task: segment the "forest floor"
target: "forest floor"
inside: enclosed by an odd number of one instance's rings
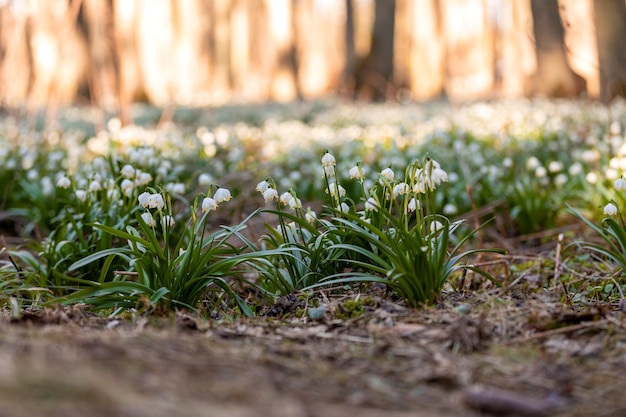
[[[0,415],[9,417],[26,416],[267,416],[477,416],[481,415],[520,416],[626,416],[623,394],[626,389],[626,327],[621,306],[610,304],[571,308],[558,301],[558,290],[521,291],[519,286],[477,290],[470,294],[450,293],[435,307],[409,310],[375,292],[327,300],[329,308],[318,321],[300,314],[302,300],[287,298],[278,303],[280,318],[266,316],[232,321],[203,320],[182,313],[166,318],[151,316],[119,319],[99,318],[78,307],[50,310],[13,319],[5,316],[0,322]]]

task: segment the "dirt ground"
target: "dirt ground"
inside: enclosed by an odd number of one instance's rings
[[[5,316],[0,322],[0,415],[9,417],[46,416],[273,416],[278,417],[401,416],[626,416],[626,321],[620,306],[607,304],[574,309],[565,307],[549,294],[540,291],[524,296],[505,289],[494,289],[469,296],[450,294],[437,306],[420,310],[408,309],[383,298],[372,297],[355,317],[339,318],[347,312],[340,302],[330,302],[328,311],[318,320],[292,314],[291,318],[259,317],[234,322],[201,320],[181,313],[170,318],[142,317],[122,320],[96,317],[78,308],[50,311],[13,320]]]

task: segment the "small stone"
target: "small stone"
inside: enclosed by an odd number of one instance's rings
[[[463,315],[467,314],[471,312],[471,306],[468,304],[460,304],[460,305],[456,307],[456,311],[460,314],[464,314]]]
[[[326,312],[327,310],[326,306],[321,306],[319,307],[313,307],[308,309],[308,315],[311,320],[321,320]]]

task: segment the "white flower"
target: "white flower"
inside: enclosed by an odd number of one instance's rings
[[[503,167],[508,168],[512,168],[513,166],[513,160],[509,157],[505,157],[502,162]]]
[[[268,181],[264,180],[260,182],[259,182],[256,187],[256,190],[262,194],[268,189],[270,188],[270,185]]]
[[[131,192],[134,187],[134,182],[129,179],[125,179],[121,182],[120,186],[121,190],[126,194],[129,190],[131,190]]]
[[[127,164],[123,166],[120,172],[124,177],[129,179],[134,177],[135,175],[135,170],[131,165]]]
[[[348,204],[344,203],[342,203],[336,207],[337,210],[342,212],[347,213],[349,212],[349,208]]]
[[[333,182],[329,184],[329,188],[325,191],[331,195],[331,196],[336,197],[338,196],[341,197],[345,196],[346,192],[345,188]]]
[[[576,176],[579,174],[583,172],[583,167],[581,163],[577,162],[576,162],[570,166],[568,170],[570,176]]]
[[[535,156],[531,156],[527,161],[526,166],[526,168],[530,171],[534,170],[538,167],[540,166],[540,162]]]
[[[417,209],[421,207],[421,205],[420,201],[412,197],[407,206],[407,211],[411,213],[416,211]]]
[[[141,172],[135,180],[136,185],[140,186],[142,185],[146,185],[152,181],[152,177],[149,173],[143,172]]]
[[[442,182],[448,182],[448,176],[447,172],[440,168],[436,168],[432,171],[431,176],[431,180],[434,185],[438,185]]]
[[[217,203],[213,198],[207,197],[203,199],[201,209],[202,207],[202,212],[209,212],[209,211],[217,209]]]
[[[535,170],[535,176],[538,178],[542,178],[546,176],[547,175],[547,171],[545,167],[541,166],[538,166]]]
[[[149,192],[142,192],[138,197],[138,201],[141,206],[145,208],[149,207],[148,206],[149,199],[151,195]]]
[[[159,193],[153,193],[155,194],[150,194],[147,199],[147,206],[150,208],[155,208],[158,210],[162,209],[165,206],[163,196]]]
[[[331,154],[327,152],[327,153],[324,154],[321,160],[323,168],[324,167],[334,166],[336,165],[336,161],[335,157]]]
[[[108,190],[107,191],[107,198],[112,201],[116,201],[119,200],[120,194],[119,190],[116,188],[112,188]]]
[[[362,180],[363,178],[363,174],[362,169],[358,166],[353,166],[349,171],[349,177],[352,178],[359,180]]]
[[[57,182],[57,187],[65,189],[69,188],[71,184],[71,182],[69,178],[65,176],[62,176]]]
[[[435,233],[440,230],[444,227],[442,223],[436,220],[430,223],[430,231],[431,233]]]
[[[96,192],[102,189],[101,183],[95,180],[89,184],[89,191],[94,192]]]
[[[198,180],[198,184],[201,186],[207,186],[211,184],[212,182],[212,178],[209,174],[203,173],[199,175]]]
[[[557,173],[563,170],[564,167],[562,162],[558,161],[551,161],[548,166],[548,171],[551,173]]]
[[[419,181],[415,183],[413,187],[413,192],[416,193],[424,193],[426,192],[426,188],[424,183],[420,181]]]
[[[331,178],[335,176],[335,167],[331,165],[327,166],[325,166],[323,167],[324,171],[324,175],[329,178]]]
[[[568,177],[567,175],[563,173],[559,173],[554,179],[554,184],[558,186],[564,186],[568,179]]]
[[[364,206],[365,210],[372,211],[377,211],[378,207],[378,203],[376,199],[372,197],[371,197],[365,202]]]
[[[446,215],[453,215],[457,213],[458,211],[458,209],[456,205],[452,203],[447,203],[443,208],[443,213]]]
[[[284,205],[288,205],[289,203],[293,198],[292,194],[289,192],[284,192],[284,193],[280,195],[279,201]]]
[[[172,194],[176,194],[180,195],[184,194],[185,190],[185,185],[182,183],[168,183],[165,187],[166,191],[167,191]]]
[[[141,216],[143,220],[146,224],[147,226],[152,227],[155,225],[155,222],[153,217],[150,212],[143,212]]]
[[[380,175],[384,178],[389,182],[393,182],[395,175],[392,169],[390,168],[386,168],[381,171]],[[384,183],[381,179],[381,184],[385,185],[384,184]]]
[[[278,200],[279,197],[278,194],[277,190],[276,190],[272,188],[269,188],[263,192],[263,197],[266,203],[273,200]]]
[[[311,224],[315,222],[317,218],[317,216],[315,212],[309,208],[306,213],[305,216],[306,221]]]
[[[620,190],[618,191],[626,190],[626,180],[622,179],[624,178],[620,178],[616,180],[615,179],[614,186],[615,190]]]
[[[222,202],[226,202],[230,200],[232,198],[229,190],[225,188],[218,188],[215,193],[213,197],[218,204]]]
[[[80,202],[84,202],[86,200],[87,194],[85,190],[80,189],[75,191],[75,194],[77,198]]]
[[[293,197],[289,200],[288,205],[289,207],[294,209],[297,208],[301,208],[302,206],[301,200],[298,198]]]
[[[175,223],[173,216],[169,215],[164,215],[162,219],[164,225],[165,224],[167,226],[172,227]]]
[[[396,197],[400,195],[404,195],[409,193],[410,189],[409,185],[403,182],[400,183],[393,187],[393,196]]]
[[[590,184],[594,185],[595,184],[598,182],[598,176],[597,172],[589,172],[586,176],[586,181]]]
[[[604,214],[607,215],[612,216],[616,214],[617,214],[618,210],[616,206],[612,203],[608,203],[604,208]]]

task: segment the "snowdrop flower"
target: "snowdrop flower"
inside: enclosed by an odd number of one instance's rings
[[[268,181],[264,180],[260,182],[259,182],[256,187],[256,190],[262,194],[268,189],[270,188],[270,185]]]
[[[509,157],[505,157],[502,162],[503,167],[508,168],[512,168],[513,166],[513,160]]]
[[[203,199],[201,207],[202,211],[203,212],[207,212],[218,209],[217,208],[217,203],[213,198],[207,197]]]
[[[323,168],[324,167],[336,166],[336,161],[335,157],[331,154],[327,152],[327,153],[324,154],[321,160]]]
[[[548,166],[548,171],[551,173],[557,173],[563,170],[563,163],[559,161],[551,161]]]
[[[102,187],[99,181],[95,180],[93,180],[89,185],[89,191],[94,192],[96,192],[102,189]]]
[[[315,222],[317,220],[317,216],[315,212],[309,208],[308,208],[306,213],[305,216],[306,221],[311,224]]]
[[[344,203],[342,203],[336,207],[337,210],[343,212],[343,213],[347,213],[349,212],[349,208],[348,204]]]
[[[136,179],[135,182],[137,186],[140,186],[149,184],[152,180],[152,176],[148,173],[145,172],[141,172]]]
[[[128,195],[130,189],[130,193],[134,187],[134,182],[129,179],[125,179],[121,182],[120,187],[122,191],[125,195]]]
[[[589,184],[593,185],[597,183],[598,181],[598,174],[595,172],[589,172],[586,176],[586,180]]]
[[[53,193],[54,189],[53,183],[50,177],[46,176],[44,176],[41,180],[42,192],[44,196],[49,196]]]
[[[333,178],[335,175],[335,167],[331,165],[329,165],[323,167],[324,171],[324,175],[329,178]]]
[[[400,195],[404,195],[409,193],[410,192],[410,188],[408,184],[407,184],[403,182],[398,184],[393,188],[393,196],[396,197]]]
[[[426,192],[426,188],[424,183],[420,181],[419,181],[415,183],[413,187],[413,192],[416,193],[424,193]]]
[[[173,216],[169,215],[164,215],[162,219],[163,223],[164,224],[169,227],[172,227],[175,223]]]
[[[292,194],[289,192],[284,192],[284,193],[280,195],[279,200],[283,205],[288,205],[289,203],[293,198]]]
[[[353,167],[349,170],[349,177],[352,179],[362,180],[363,178],[363,173],[361,167],[359,167],[358,165]]]
[[[583,172],[583,168],[581,163],[577,162],[576,162],[570,166],[568,170],[568,172],[570,175],[571,176],[576,176]]]
[[[222,202],[227,202],[232,198],[231,194],[229,190],[225,188],[218,188],[215,193],[213,197],[218,204]]]
[[[614,186],[615,190],[622,191],[622,190],[626,190],[626,180],[622,179],[624,178],[620,178],[616,180],[615,179]]]
[[[135,175],[135,170],[131,165],[127,164],[123,166],[120,172],[124,177],[129,179],[134,177]]]
[[[64,175],[61,177],[60,177],[56,184],[57,186],[57,187],[61,188],[66,189],[70,187],[71,183],[70,179]]]
[[[176,194],[180,195],[184,194],[185,190],[185,185],[182,183],[168,183],[165,187],[166,190],[172,194]]]
[[[75,191],[75,194],[77,198],[80,202],[84,202],[86,200],[87,194],[85,190],[79,189]]]
[[[211,184],[212,182],[212,178],[209,174],[203,173],[199,175],[198,180],[198,184],[201,186],[207,186]]]
[[[527,161],[526,166],[527,170],[531,171],[536,169],[537,168],[541,165],[539,160],[534,156],[531,156]]]
[[[557,186],[563,186],[567,182],[568,178],[566,174],[562,173],[559,173],[554,179],[554,184]]]
[[[150,212],[143,212],[141,216],[143,220],[146,224],[147,226],[151,227],[155,226],[155,222],[153,217]]]
[[[414,198],[411,198],[411,199],[407,205],[407,211],[410,213],[414,212],[421,207],[421,205],[420,201]]]
[[[111,201],[115,201],[119,200],[120,196],[120,191],[116,188],[111,188],[107,190],[107,198]]]
[[[263,193],[263,197],[266,203],[273,200],[278,200],[279,196],[277,190],[276,190],[272,188],[267,188]]]
[[[371,197],[365,202],[364,206],[365,210],[372,211],[377,211],[378,207],[378,203],[376,199],[372,197]]]
[[[149,207],[148,206],[149,199],[151,195],[149,192],[142,192],[138,197],[138,201],[141,206],[145,208]]]
[[[547,171],[545,167],[541,166],[538,166],[535,170],[535,176],[538,178],[542,178],[546,176],[547,175]]]
[[[436,220],[430,223],[430,231],[431,233],[435,233],[442,229],[444,227],[442,223]]]
[[[293,197],[289,200],[288,205],[289,207],[293,209],[300,208],[302,207],[301,199]]]
[[[147,199],[147,206],[150,208],[155,208],[158,210],[162,209],[165,205],[163,197],[160,193],[156,193],[154,194],[150,194]]]
[[[345,188],[333,182],[329,184],[329,188],[325,191],[331,195],[331,196],[336,197],[337,197],[337,192],[339,197],[341,197],[345,196],[346,192]]]
[[[434,185],[438,185],[442,182],[448,182],[448,176],[447,172],[440,168],[436,168],[432,171],[431,176],[431,180]]]
[[[393,182],[395,175],[392,169],[390,168],[386,168],[381,171],[380,175],[389,182]],[[383,182],[381,178],[381,185],[384,185],[384,180]]]
[[[618,210],[616,206],[612,203],[608,203],[604,208],[604,214],[607,215],[612,216],[617,214]]]

